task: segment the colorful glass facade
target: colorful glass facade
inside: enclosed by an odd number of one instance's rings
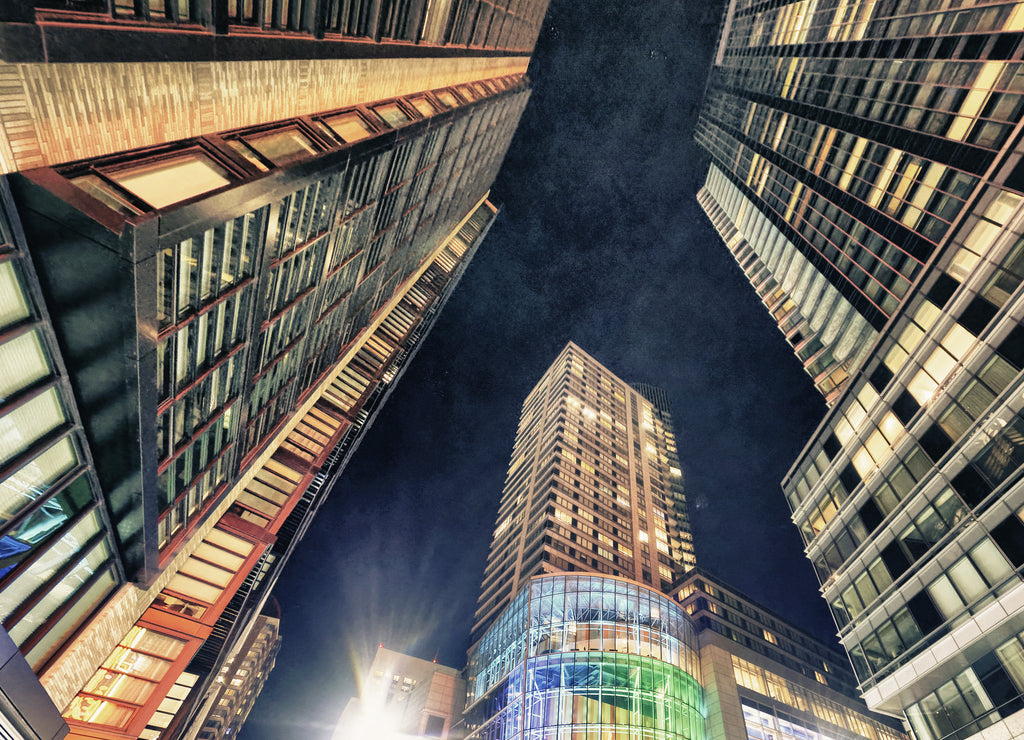
[[[696,637],[692,625],[678,604],[646,586],[616,577],[560,574],[534,577],[470,652],[468,668],[468,707],[466,717],[470,740],[501,740],[521,737],[530,740],[581,740],[586,737],[613,740],[689,740],[703,739],[705,722]]]

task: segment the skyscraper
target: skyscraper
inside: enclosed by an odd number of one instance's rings
[[[285,559],[494,219],[496,209],[485,199],[529,94],[525,71],[547,2],[344,3],[324,1],[229,3],[190,0],[171,3],[15,3],[0,9],[0,80],[5,104],[0,129],[0,328],[0,478],[4,559],[0,579],[0,618],[77,736],[153,738],[178,734],[228,649],[259,611]]]
[[[665,592],[694,560],[675,438],[665,400],[659,408],[570,341],[525,400],[483,579],[473,634],[477,639],[535,574],[577,571],[608,574],[634,580]]]
[[[823,393],[834,401],[847,375],[926,270],[925,266],[950,243],[955,226],[967,218],[969,203],[991,179],[1016,181],[1013,130],[1020,117],[1015,53],[1023,16],[1013,4],[975,3],[966,8],[937,8],[867,0],[833,3],[801,0],[764,9],[744,0],[729,2],[696,138],[712,156],[712,167],[700,199]]]
[[[566,737],[629,737],[697,740],[705,735],[695,630],[683,611],[667,594],[673,584],[694,562],[675,440],[663,392],[653,403],[570,341],[525,400],[482,585],[467,669],[468,690],[467,729],[472,740]]]
[[[908,719],[919,740],[974,737],[985,731],[1019,737],[1024,707],[1024,546],[1024,490],[1019,469],[1024,460],[1024,419],[1019,415],[1024,382],[1024,299],[1018,289],[1022,278],[1021,62],[1022,8],[1019,4],[975,3],[965,6],[805,0],[768,7],[735,1],[728,7],[697,138],[713,157],[701,202],[832,407],[782,484],[869,707]]]

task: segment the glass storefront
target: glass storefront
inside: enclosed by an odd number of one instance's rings
[[[667,740],[703,738],[705,721],[701,686],[698,681],[698,654],[694,630],[681,608],[666,597],[639,584],[619,578],[561,574],[534,578],[471,652],[469,668],[470,739],[491,740],[518,737],[539,740]]]

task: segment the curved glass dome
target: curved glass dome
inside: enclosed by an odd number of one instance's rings
[[[471,740],[503,740],[514,737],[529,740],[696,740],[704,737],[704,709],[698,671],[698,652],[694,629],[680,606],[658,592],[628,580],[604,576],[559,574],[534,577],[473,649],[469,661],[469,708],[467,719]]]

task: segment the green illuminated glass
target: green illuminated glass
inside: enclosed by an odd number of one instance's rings
[[[470,655],[470,696],[487,699],[470,706],[471,740],[542,739],[555,737],[646,738],[675,740],[703,738],[705,723],[702,690],[697,678],[697,653],[694,629],[678,604],[639,584],[622,579],[595,576],[558,575],[534,578],[486,633]]]

